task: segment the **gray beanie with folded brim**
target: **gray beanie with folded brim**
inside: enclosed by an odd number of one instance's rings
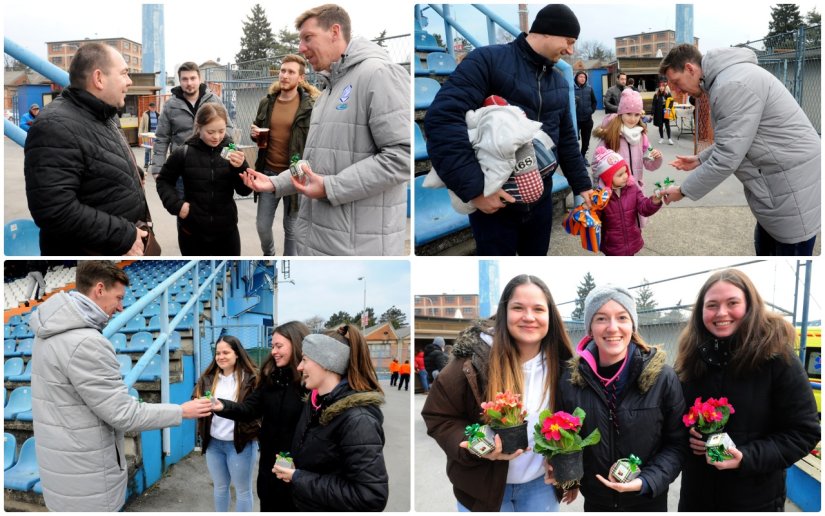
[[[587,296],[584,302],[584,316],[585,330],[587,334],[591,333],[591,325],[592,319],[597,311],[606,303],[612,300],[617,302],[627,311],[631,318],[633,323],[633,329],[636,330],[637,326],[637,318],[636,303],[630,291],[624,288],[610,285],[593,288]]]
[[[310,334],[305,337],[302,342],[302,349],[303,355],[307,357],[325,369],[336,373],[342,376],[346,374],[350,353],[350,348],[346,345],[328,336],[321,334]]]

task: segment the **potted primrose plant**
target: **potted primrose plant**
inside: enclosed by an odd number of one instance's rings
[[[718,399],[710,398],[703,402],[701,397],[697,397],[687,413],[683,417],[683,423],[688,427],[693,427],[701,434],[706,446],[706,454],[711,462],[719,462],[733,458],[727,450],[736,446],[724,430],[731,414],[735,413],[734,409],[725,396]]]
[[[534,428],[535,445],[533,451],[542,454],[548,461],[553,468],[555,480],[564,489],[569,489],[577,486],[583,475],[583,448],[598,443],[601,437],[598,429],[594,429],[587,437],[582,438],[580,434],[586,413],[578,407],[570,414],[562,411],[552,412],[548,409],[543,410],[539,415],[539,419]]]
[[[525,419],[527,415],[527,411],[523,409],[523,404],[519,395],[507,391],[497,393],[492,401],[482,402],[481,407],[483,412],[495,434],[499,435],[502,445],[502,452],[508,454],[528,447],[527,423]]]

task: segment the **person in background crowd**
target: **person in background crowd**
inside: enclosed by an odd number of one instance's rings
[[[427,394],[429,391],[429,385],[428,374],[426,369],[424,356],[424,352],[425,351],[421,350],[415,354],[414,361],[415,371],[419,376],[424,393]]]
[[[579,135],[581,139],[581,154],[585,161],[585,165],[589,166],[586,155],[589,145],[593,124],[592,116],[597,107],[597,101],[592,87],[587,83],[588,79],[587,73],[583,71],[576,72],[574,80],[575,86],[576,115]]]
[[[425,347],[424,352],[424,360],[429,382],[431,384],[434,382],[440,371],[445,368],[450,358],[444,350],[445,346],[445,340],[440,336],[435,338],[432,342]]]
[[[662,144],[664,140],[664,130],[666,129],[668,141],[669,145],[674,145],[671,135],[671,129],[670,125],[671,115],[670,115],[673,102],[673,98],[667,85],[667,81],[661,81],[657,90],[654,94],[652,103],[653,119],[653,125],[658,127],[660,137],[657,143]]]
[[[403,384],[405,391],[409,391],[409,383],[411,372],[411,366],[409,360],[405,360],[405,362],[400,365],[400,378],[398,382],[398,390],[400,391]]]
[[[622,92],[624,90],[627,80],[627,75],[622,72],[618,72],[616,79],[616,83],[608,89],[603,98],[604,109],[606,114],[617,113],[618,111],[618,107]]]
[[[141,117],[138,130],[138,135],[149,132],[154,133],[157,129],[159,114],[156,110],[156,106],[155,102],[150,102],[148,105],[148,109]],[[152,147],[144,148],[144,169],[148,170],[152,153]]]
[[[28,111],[23,115],[20,120],[19,127],[25,131],[28,132],[34,122],[36,118],[40,112],[40,108],[38,104],[34,103],[30,107]]]
[[[400,365],[398,360],[393,358],[389,365],[389,370],[391,374],[390,381],[390,386],[394,386],[397,384],[400,370]]]

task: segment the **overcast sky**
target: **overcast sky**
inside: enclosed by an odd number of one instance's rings
[[[201,62],[220,59],[220,63],[234,62],[243,32],[242,27],[256,2],[263,6],[275,35],[285,26],[294,31],[294,21],[302,12],[327,1],[308,2],[245,0],[222,1],[206,0],[195,2],[179,0],[152,1],[124,0],[78,0],[72,3],[56,0],[40,0],[35,4],[19,1],[3,2],[4,36],[46,58],[46,41],[124,37],[142,44],[142,4],[147,3],[164,5],[167,72],[174,72],[176,65],[186,61]],[[388,36],[411,33],[414,7],[401,9],[393,2],[368,2],[360,0],[346,0],[336,2],[347,10],[351,18],[353,35],[373,39],[386,29]]]
[[[413,315],[410,309],[410,264],[408,260],[323,260],[291,259],[291,277],[296,284],[279,283],[279,323],[294,320],[302,321],[317,315],[326,320],[340,309],[354,315],[363,310],[364,294],[364,281],[358,277],[366,277],[366,307],[374,307],[376,319],[389,308],[394,305],[407,315],[407,322],[411,324]],[[279,270],[282,264],[278,261]],[[279,273],[279,280],[283,278]]]
[[[563,316],[568,317],[575,307],[571,302],[578,298],[576,291],[588,271],[598,285],[609,283],[629,288],[648,282],[654,282],[710,269],[725,268],[756,259],[746,258],[693,257],[689,258],[627,257],[594,257],[589,258],[571,257],[500,259],[499,264],[499,291],[516,275],[525,273],[537,276],[547,284]],[[477,258],[417,259],[413,266],[413,295],[462,294],[478,294],[479,287]],[[793,311],[794,279],[796,261],[781,259],[739,266],[753,281],[765,301]],[[700,287],[711,273],[705,273],[697,276],[651,285],[659,308],[678,305],[693,305]],[[818,261],[812,266],[812,296],[808,319],[821,319],[822,309],[815,286],[823,284]],[[800,300],[798,311],[801,320],[802,305]],[[804,284],[804,272],[800,284],[800,293]]]
[[[615,51],[613,38],[634,34],[664,30],[675,30],[675,2],[660,1],[638,2],[614,2],[605,0],[597,2],[566,2],[576,14],[581,26],[580,42],[596,40]],[[741,2],[700,0],[694,3],[694,37],[698,37],[701,50],[728,46],[762,39],[768,31],[768,24],[771,18],[770,6],[778,3],[752,0],[745,4]],[[486,43],[486,28],[484,16],[470,6],[457,5],[452,11],[456,20]],[[490,8],[518,29],[517,4],[498,5],[488,4]],[[428,9],[425,13],[430,23],[426,30],[443,34],[443,20],[434,12]],[[822,12],[821,2],[799,2],[802,17],[816,4],[818,12]],[[533,21],[537,12],[546,4],[528,4],[529,24]]]

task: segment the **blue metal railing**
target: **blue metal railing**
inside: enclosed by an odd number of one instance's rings
[[[69,74],[65,71],[38,56],[29,50],[15,43],[7,37],[4,37],[4,52],[62,87],[69,86]],[[4,134],[22,147],[24,147],[27,133],[7,119],[4,119]]]
[[[196,370],[199,371],[199,355],[200,333],[198,325],[200,310],[199,298],[206,288],[212,287],[212,302],[211,306],[215,307],[215,287],[218,274],[226,270],[227,261],[217,264],[212,260],[212,273],[201,285],[198,271],[199,261],[191,261],[174,273],[111,320],[101,333],[108,339],[126,325],[134,317],[140,315],[151,302],[160,296],[160,333],[130,371],[124,378],[127,388],[131,388],[156,354],[161,351],[161,403],[169,403],[170,398],[169,375],[169,352],[168,339],[171,332],[183,319],[191,309],[193,316],[193,342]],[[181,308],[178,314],[170,321],[169,316],[169,290],[185,273],[193,268],[197,288],[189,299]],[[170,428],[164,428],[162,433],[163,451],[166,456],[171,454]]]

